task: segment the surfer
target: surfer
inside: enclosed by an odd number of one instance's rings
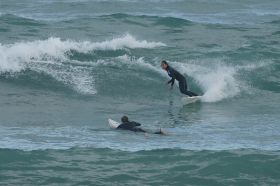
[[[167,62],[164,59],[162,62],[161,60],[161,65],[162,69],[167,71],[168,74],[172,79],[167,82],[167,84],[170,84],[171,82],[171,88],[172,90],[175,80],[175,79],[179,82],[179,86],[180,92],[184,94],[190,96],[188,97],[198,96],[197,94],[190,91],[188,91],[186,78],[176,70],[169,66]]]
[[[128,130],[136,132],[141,132],[148,133],[148,132],[138,127],[142,125],[141,124],[133,121],[129,121],[127,116],[123,116],[121,119],[122,123],[117,127],[117,129]],[[154,134],[159,134],[166,135],[161,129],[157,132],[154,132]]]

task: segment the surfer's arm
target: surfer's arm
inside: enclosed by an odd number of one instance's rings
[[[121,124],[116,128],[119,129],[123,129],[123,124]]]
[[[175,85],[174,84],[175,78],[171,77],[173,78],[166,83],[169,84],[171,83],[171,86]]]
[[[169,69],[168,74],[171,78],[171,80],[169,80],[167,84],[170,84],[170,82],[172,87],[173,87],[175,80],[175,75],[173,69]]]
[[[130,123],[134,126],[132,127],[141,126],[141,124],[133,121]]]

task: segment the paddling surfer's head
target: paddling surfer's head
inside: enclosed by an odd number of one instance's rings
[[[161,62],[161,68],[165,70],[167,69],[168,65],[168,63],[164,60],[162,61]]]
[[[123,116],[121,119],[122,122],[124,123],[128,122],[128,117],[127,116]]]

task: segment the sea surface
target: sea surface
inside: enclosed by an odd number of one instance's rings
[[[0,185],[189,185],[280,185],[280,6],[279,0],[90,0],[0,0]],[[160,60],[165,60],[187,78],[189,89],[203,96],[201,102],[185,105],[177,85],[171,91],[166,84],[170,77],[160,67]],[[170,135],[164,136],[150,134],[146,135],[109,129],[108,118],[118,121],[126,114],[130,119],[141,123],[144,130],[155,131],[161,128]]]

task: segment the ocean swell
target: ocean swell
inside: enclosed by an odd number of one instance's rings
[[[37,72],[46,74],[79,92],[85,94],[93,94],[98,93],[94,85],[95,81],[91,75],[91,68],[87,68],[86,66],[72,65],[73,64],[82,63],[78,60],[72,60],[71,55],[72,51],[89,54],[99,50],[123,50],[141,48],[151,49],[152,48],[165,46],[165,44],[160,42],[149,42],[145,40],[138,40],[129,34],[100,42],[80,41],[64,40],[52,37],[45,40],[40,40],[24,42],[20,42],[12,44],[0,44],[0,74],[11,74],[20,72],[27,69]]]

